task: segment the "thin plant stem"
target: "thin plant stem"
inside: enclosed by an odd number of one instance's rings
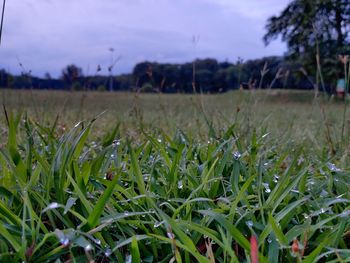
[[[6,0],[3,0],[2,14],[1,18],[0,33],[0,46],[1,44],[1,39],[3,27],[4,16],[5,6]]]
[[[348,93],[348,87],[347,78],[348,80],[347,71],[347,61],[345,61],[344,66],[344,72],[345,88],[344,103],[343,116],[342,123],[341,138],[341,142],[343,142],[345,127],[346,117],[347,103],[347,99],[346,97]]]

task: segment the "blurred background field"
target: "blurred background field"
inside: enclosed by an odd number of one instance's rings
[[[342,102],[335,99],[331,100],[326,100],[322,97],[315,99],[313,92],[307,91],[277,90],[233,91],[223,94],[208,95],[202,94],[149,94],[125,92],[80,92],[23,90],[0,90],[0,101],[9,111],[22,112],[27,112],[32,119],[41,124],[50,125],[57,119],[59,126],[68,129],[79,121],[89,120],[102,113],[94,127],[96,136],[111,129],[116,125],[120,123],[120,128],[125,134],[136,136],[140,134],[140,128],[162,130],[171,134],[178,128],[195,138],[207,139],[211,127],[218,131],[226,129],[235,123],[242,127],[242,131],[249,133],[255,128],[266,128],[275,136],[286,136],[300,143],[307,141],[321,144],[327,141],[327,136],[337,137],[342,127],[343,110],[344,106]],[[0,120],[4,124],[4,113]],[[348,122],[344,125],[348,128]]]

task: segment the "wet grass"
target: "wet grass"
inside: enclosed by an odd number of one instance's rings
[[[340,136],[342,104],[311,99],[313,94],[277,93],[231,93],[212,96],[150,95],[95,93],[52,93],[3,91],[2,98],[6,105],[7,116],[1,118],[2,145],[0,149],[0,262],[43,262],[60,260],[60,262],[226,262],[256,262],[256,254],[260,262],[350,262],[350,205],[349,146],[348,135],[342,142]],[[106,114],[94,118],[106,108]],[[85,120],[74,125],[77,120]],[[31,103],[30,96],[36,101]]]

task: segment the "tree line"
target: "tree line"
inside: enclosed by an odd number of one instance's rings
[[[146,61],[137,64],[131,73],[112,76],[95,75],[85,76],[81,68],[75,65],[69,65],[64,68],[59,78],[51,78],[49,74],[42,78],[37,77],[24,73],[16,76],[9,73],[4,70],[0,70],[0,87],[4,88],[25,89],[33,88],[38,89],[86,90],[93,90],[106,91],[110,90],[117,91],[162,92],[169,93],[189,93],[196,92],[211,93],[224,92],[229,90],[243,88],[248,89],[259,88],[263,89],[268,88],[309,89],[313,89],[313,77],[308,75],[302,68],[302,64],[287,60],[285,57],[274,56],[264,58],[244,61],[240,59],[233,63],[228,61],[220,62],[215,59],[210,58],[204,59],[198,59],[190,63],[176,64],[150,62]],[[333,82],[328,84],[327,89],[331,91]]]

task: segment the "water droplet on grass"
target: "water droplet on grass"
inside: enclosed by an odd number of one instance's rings
[[[240,159],[241,155],[242,154],[238,151],[235,151],[233,154],[234,159],[236,160]]]
[[[93,248],[91,244],[89,244],[85,246],[84,249],[86,252],[91,251]]]
[[[274,177],[273,182],[277,183],[279,179],[279,176],[275,174]]]
[[[261,136],[263,137],[260,138],[264,138],[267,137],[270,133],[267,133]]]
[[[304,158],[302,156],[298,159],[297,163],[299,166],[304,162]]]
[[[168,238],[173,239],[175,239],[175,237],[173,233],[169,232],[167,232],[167,234]]]
[[[68,246],[69,242],[69,239],[67,237],[63,237],[65,238],[60,239],[61,244],[64,246]]]
[[[112,254],[112,250],[109,248],[107,249],[106,249],[105,253],[104,253],[106,257],[108,257]]]
[[[179,180],[178,183],[178,189],[183,189],[183,184],[182,180]]]
[[[143,175],[143,177],[144,181],[148,181],[150,177],[148,174],[147,174]]]
[[[113,141],[113,145],[115,146],[119,146],[121,143],[119,139],[117,139]]]
[[[163,224],[163,221],[159,222],[155,222],[154,224],[154,228],[157,228]]]
[[[49,210],[58,208],[61,206],[56,202],[54,202],[50,204],[44,209],[43,209],[42,213],[43,213]]]
[[[250,221],[246,221],[246,225],[249,227],[252,227],[254,225],[253,221],[249,220]]]
[[[315,185],[315,181],[314,180],[310,180],[307,182],[311,185]]]
[[[268,183],[262,183],[265,189],[266,194],[267,193],[270,193],[271,191],[271,190]]]
[[[291,192],[298,194],[300,194],[300,192],[296,189],[292,189]]]
[[[328,162],[327,165],[327,166],[329,169],[330,170],[333,172],[341,172],[342,170],[340,168],[336,167],[336,165],[332,163]]]

